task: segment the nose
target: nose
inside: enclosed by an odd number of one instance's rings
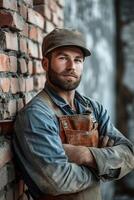
[[[73,59],[69,59],[68,62],[67,69],[75,69],[75,63]]]

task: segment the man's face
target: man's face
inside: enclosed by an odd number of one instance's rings
[[[60,90],[69,91],[73,90],[78,87],[78,86],[80,82],[83,69],[83,61],[84,59],[82,51],[79,48],[75,47],[61,47],[63,48],[58,48],[52,52],[51,57],[51,62],[49,62],[49,66],[47,74],[48,81],[54,86],[60,89]]]

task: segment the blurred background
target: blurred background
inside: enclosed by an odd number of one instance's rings
[[[64,17],[65,26],[69,27],[73,27],[82,31],[85,36],[87,42],[87,46],[91,51],[92,55],[86,61],[84,70],[85,70],[83,77],[82,83],[79,89],[82,93],[98,100],[106,107],[109,112],[111,119],[118,129],[132,141],[134,142],[134,1],[130,0],[83,0],[85,1],[77,0],[65,0]],[[134,174],[133,172],[121,180],[113,183],[104,184],[102,187],[104,199],[119,200],[130,200],[134,199]]]
[[[22,179],[17,172],[14,163],[15,158],[12,152],[11,143],[13,132],[13,121],[18,111],[34,96],[44,87],[45,79],[45,73],[41,65],[42,54],[41,49],[42,39],[45,35],[56,27],[71,27],[80,30],[85,37],[88,47],[93,55],[85,60],[84,72],[81,84],[78,89],[82,93],[87,96],[94,98],[103,104],[108,111],[112,121],[121,132],[134,143],[134,51],[134,0],[0,0],[0,200],[27,200],[25,193],[26,186],[23,183]],[[118,181],[106,183],[102,183],[103,200],[134,200],[134,172],[133,172]]]

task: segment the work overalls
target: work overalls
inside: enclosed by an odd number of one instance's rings
[[[99,135],[98,130],[98,125],[94,118],[92,114],[92,112],[88,107],[88,112],[84,114],[67,115],[63,115],[62,111],[61,111],[48,94],[43,90],[43,91],[38,94],[41,99],[46,103],[47,103],[50,108],[54,112],[58,119],[60,126],[60,136],[62,143],[66,144],[79,145],[90,147],[98,147],[98,139]],[[98,184],[96,184],[80,192],[73,194],[53,196],[45,194],[37,200],[101,200],[99,181]]]

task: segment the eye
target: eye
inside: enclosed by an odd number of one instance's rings
[[[62,60],[67,60],[67,57],[65,56],[60,56],[59,59]]]
[[[75,61],[77,63],[83,63],[83,59],[76,58]]]

